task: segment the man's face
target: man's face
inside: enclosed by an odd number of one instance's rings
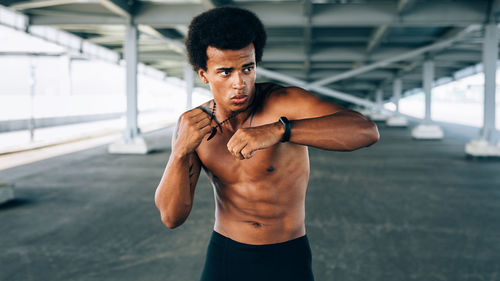
[[[244,48],[239,50],[222,50],[209,46],[207,49],[207,70],[200,69],[198,73],[203,81],[209,84],[215,100],[220,108],[224,111],[228,111],[233,112],[246,110],[250,104],[254,97],[255,82],[256,76],[255,50],[253,44],[251,44]]]

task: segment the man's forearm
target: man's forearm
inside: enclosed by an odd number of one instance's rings
[[[155,194],[155,202],[157,207],[161,213],[162,222],[169,228],[174,228],[183,223],[189,214],[192,206],[192,197],[190,185],[191,170],[193,169],[189,162],[189,155],[179,156],[172,154],[169,159],[166,169],[160,182]]]
[[[379,134],[376,125],[370,120],[358,113],[353,111],[346,110],[334,114],[321,117],[291,121],[291,131],[290,142],[319,148],[328,150],[349,151],[368,146],[379,140]]]

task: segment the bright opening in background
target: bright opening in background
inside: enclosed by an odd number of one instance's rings
[[[432,91],[431,110],[431,116],[432,120],[459,124],[476,127],[483,127],[483,121],[484,78],[484,73],[479,73],[440,86],[434,87]],[[423,119],[425,115],[425,96],[424,91],[405,97],[400,100],[399,107],[400,112],[407,115],[418,118]],[[497,89],[496,98],[496,127],[500,130],[500,93]],[[387,110],[395,111],[396,108],[394,103],[390,102],[383,105]],[[500,68],[497,72],[497,81],[500,81]]]
[[[92,135],[96,131],[112,130],[119,131],[126,127],[124,115],[126,109],[125,66],[103,61],[87,59],[81,56],[70,55],[64,48],[10,28],[0,26],[0,53],[0,90],[0,149],[14,145],[19,147],[37,142],[47,143],[54,139],[70,139],[74,136]],[[187,96],[184,82],[178,78],[147,74],[139,66],[138,87],[138,124],[142,132],[173,124],[186,107]],[[62,130],[35,129],[33,143],[28,131],[11,131],[8,122],[26,124],[33,118],[36,124],[40,124],[40,120],[50,118],[61,118],[63,123],[65,117],[84,118],[93,116],[108,116],[106,120],[75,125],[54,127]],[[195,88],[193,92],[193,105],[198,105],[211,98],[209,93],[206,89]],[[28,55],[31,53],[38,53],[38,55]]]

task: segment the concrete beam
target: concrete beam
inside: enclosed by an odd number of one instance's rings
[[[19,1],[20,0],[0,0],[0,5],[6,6],[6,7],[10,6],[15,3],[21,2],[25,2],[23,0]]]
[[[305,81],[273,71],[268,70],[258,66],[257,70],[257,74],[279,81],[283,82],[287,84],[304,88],[304,89],[312,91],[341,100],[351,103],[367,107],[373,107],[375,104],[369,100],[360,98],[346,93],[344,93],[327,88],[319,86],[309,86]]]
[[[482,24],[485,20],[486,2],[462,0],[454,1],[428,1],[417,10],[400,16],[397,8],[391,1],[383,2],[367,2],[362,5],[356,4],[321,4],[321,8],[311,16],[311,27],[382,26],[382,25],[397,26],[467,26],[471,24]],[[167,27],[177,25],[188,25],[193,16],[205,11],[205,6],[198,4],[164,4],[144,2],[134,11],[136,24],[150,25],[154,27]],[[238,2],[239,7],[246,8],[258,14],[266,27],[304,27],[303,15],[305,6],[301,3],[288,2],[281,4],[274,2]],[[74,24],[98,24],[106,21],[101,18],[98,22],[95,15],[80,15],[78,20],[69,17],[57,18],[47,18],[48,16],[39,15],[37,21],[49,23],[53,25]],[[132,12],[124,4],[124,0],[99,0],[108,2],[104,5],[116,7],[110,8],[122,16]],[[446,17],[441,14],[444,10],[448,11]]]
[[[447,61],[458,62],[477,63],[481,61],[481,54],[480,52],[472,51],[459,51],[449,50],[449,51],[441,53],[435,55],[435,60],[438,61]]]
[[[423,54],[428,52],[437,50],[442,49],[448,47],[456,41],[463,38],[471,32],[479,30],[480,26],[476,25],[472,25],[456,35],[452,37],[417,49],[409,52],[376,62],[372,64],[368,65],[343,73],[343,74],[334,76],[314,82],[312,85],[316,86],[320,86],[327,85],[334,82],[355,76],[387,65],[396,62],[409,59]]]
[[[9,7],[19,11],[30,9],[41,8],[63,5],[78,3],[79,3],[83,2],[80,0],[44,0],[40,1],[24,1],[16,2],[12,3]],[[97,3],[97,0],[87,0],[89,4],[90,3]]]
[[[185,56],[182,56],[177,53],[165,51],[155,51],[153,52],[140,52],[139,57],[140,61],[148,63],[154,62],[158,62],[163,60],[172,61],[184,61],[186,60]]]
[[[202,5],[196,4],[184,4],[166,5],[149,3],[151,4],[142,4],[136,11],[135,20],[136,24],[149,25],[155,27],[169,27],[175,25],[188,25],[193,17],[205,11],[205,9]]]
[[[208,9],[212,9],[216,7],[233,4],[233,1],[231,0],[201,0],[201,2],[204,8],[208,10]]]
[[[367,53],[371,53],[375,48],[379,46],[379,45],[387,35],[389,29],[388,25],[383,25],[379,27],[373,32],[373,33],[369,42],[367,45],[366,51]]]
[[[400,0],[398,3],[398,13],[401,15],[403,15],[409,12],[413,8],[417,1],[418,0]]]
[[[63,12],[55,10],[44,9],[42,10],[34,10],[29,12],[31,13],[30,20],[30,25],[48,25],[52,26],[63,25],[95,25],[93,26],[102,25],[122,25],[127,24],[127,19],[120,17],[112,17],[105,15],[98,15],[79,13]]]
[[[110,11],[122,17],[129,19],[133,13],[133,9],[132,5],[129,5],[130,2],[125,0],[99,0],[100,3],[106,8]],[[130,3],[134,3],[133,1]]]
[[[428,1],[417,10],[400,16],[398,10],[392,1],[357,4],[321,4],[321,9],[311,17],[311,23],[313,27],[340,26],[378,26],[382,25],[401,26],[467,26],[471,24],[481,24],[485,19],[484,11],[487,3],[462,0],[454,1]],[[201,4],[179,4],[165,5],[153,3],[145,4],[136,12],[136,23],[157,26],[170,26],[178,24],[188,24],[192,17],[206,9]],[[258,14],[266,27],[297,27],[304,26],[303,20],[304,6],[301,2],[288,2],[281,4],[274,2],[239,2],[238,6],[252,11]],[[445,18],[442,14],[443,9],[448,12]]]
[[[486,16],[485,23],[489,23],[498,22],[498,20],[500,13],[500,0],[488,0],[488,6],[486,12]]]
[[[212,9],[216,7],[216,6],[213,2],[212,0],[201,0],[201,4],[208,10],[208,9]]]
[[[143,33],[147,34],[165,42],[166,43],[174,47],[174,50],[179,53],[185,55],[185,48],[184,44],[176,40],[167,37],[163,34],[152,27],[147,25],[139,25],[139,31]]]

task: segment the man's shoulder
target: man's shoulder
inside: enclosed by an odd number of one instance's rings
[[[256,83],[256,89],[259,93],[260,94],[264,96],[268,96],[272,94],[277,94],[275,93],[280,92],[285,89],[287,88],[283,86],[272,82],[265,82],[263,83]]]
[[[262,98],[274,102],[283,101],[292,97],[297,94],[301,94],[305,92],[305,90],[298,87],[288,86],[283,86],[275,83],[269,82],[264,83],[255,84],[258,91]]]
[[[200,109],[206,113],[206,114],[211,115],[211,112],[213,104],[213,99],[211,99],[197,106],[192,108],[193,109],[188,110],[185,112],[184,113],[191,111]]]
[[[260,94],[262,99],[267,103],[271,103],[272,104],[286,102],[295,99],[297,95],[302,95],[308,92],[300,87],[288,86],[283,86],[275,83],[269,82],[265,82],[267,83],[262,83],[256,84],[256,88],[257,88]]]

